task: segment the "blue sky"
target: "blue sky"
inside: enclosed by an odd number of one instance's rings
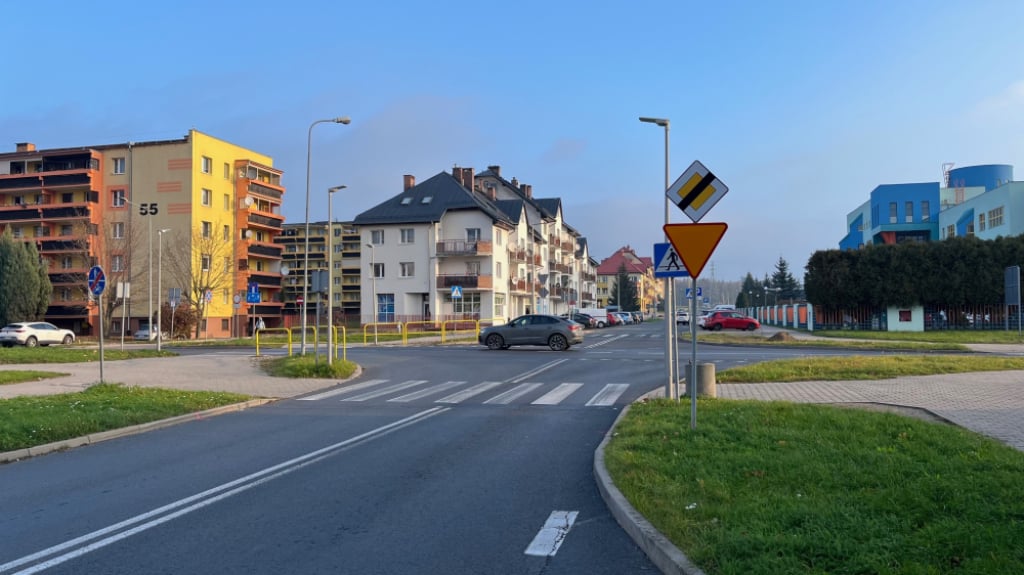
[[[1024,180],[1024,60],[1018,34],[1024,24],[1024,1],[754,1],[514,2],[249,2],[180,0],[172,4],[114,0],[90,7],[59,0],[43,10],[26,1],[5,6],[0,31],[9,55],[0,89],[0,149],[13,151],[14,142],[29,141],[42,148],[178,138],[192,128],[272,156],[288,188],[283,210],[289,222],[304,220],[307,129],[313,120],[348,114],[350,126],[324,124],[313,129],[311,218],[326,219],[328,186],[347,184],[334,201],[334,217],[345,220],[401,191],[404,173],[421,181],[453,167],[502,166],[502,175],[532,185],[536,197],[561,197],[566,221],[587,237],[594,257],[600,260],[625,244],[649,256],[664,224],[664,132],[638,120],[639,115],[670,118],[670,173],[672,181],[696,158],[713,170],[731,189],[702,221],[728,223],[729,229],[700,277],[727,280],[769,274],[782,256],[798,278],[814,250],[836,248],[845,231],[845,218],[880,183],[940,181],[942,164],[1013,163]],[[672,223],[690,222],[673,206]]]

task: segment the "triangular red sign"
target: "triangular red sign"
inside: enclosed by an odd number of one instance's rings
[[[664,224],[663,230],[692,278],[698,278],[708,260],[720,241],[728,227],[726,223],[693,223],[691,224]]]

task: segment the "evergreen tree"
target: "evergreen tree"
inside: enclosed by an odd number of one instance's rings
[[[640,309],[638,289],[635,283],[628,275],[625,265],[621,264],[618,270],[609,295],[609,303],[618,306],[619,311],[639,311]]]
[[[47,308],[52,287],[48,279],[46,267],[40,261],[38,253],[34,245],[14,240],[11,230],[8,227],[0,237],[0,326],[15,321],[35,321],[43,318]]]
[[[774,273],[772,274],[769,287],[773,288],[776,292],[777,296],[777,301],[793,301],[800,298],[800,292],[799,285],[796,280],[790,272],[788,263],[781,256],[776,264]]]

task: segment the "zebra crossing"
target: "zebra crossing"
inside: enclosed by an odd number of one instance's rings
[[[433,383],[428,380],[409,380],[396,382],[386,379],[373,379],[348,386],[298,398],[297,401],[316,401],[329,400],[350,403],[358,403],[379,400],[391,403],[408,403],[416,401],[426,401],[443,405],[465,404],[473,402],[483,405],[506,405],[521,402],[536,406],[554,406],[569,402],[589,407],[612,407],[631,386],[626,383],[589,384],[575,382],[563,382],[556,384],[537,382],[523,382],[521,377],[510,381],[486,381],[475,383],[454,380]]]

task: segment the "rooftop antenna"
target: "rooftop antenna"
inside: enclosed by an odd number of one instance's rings
[[[952,162],[946,162],[942,164],[943,187],[949,187],[949,173],[952,168],[956,165]]]

